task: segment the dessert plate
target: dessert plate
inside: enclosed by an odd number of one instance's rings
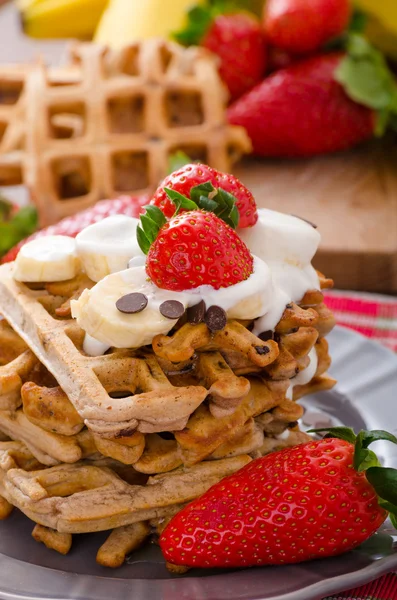
[[[113,571],[96,565],[95,557],[97,550],[106,537],[106,533],[75,536],[72,551],[68,556],[61,556],[34,541],[31,537],[32,523],[15,510],[8,520],[0,523],[0,598],[6,600],[36,600],[40,599],[63,600],[146,600],[218,600],[318,600],[330,594],[362,584],[382,574],[397,568],[397,534],[388,522],[369,540],[357,550],[336,558],[319,560],[298,565],[227,571],[192,571],[183,576],[172,576],[167,572],[159,548],[148,544],[120,569]],[[333,361],[331,374],[339,380],[334,390],[309,397],[302,401],[306,411],[302,421],[302,427],[344,424],[355,428],[385,429],[397,433],[394,403],[397,384],[397,358],[391,351],[351,331],[338,327],[329,336]],[[397,467],[397,446],[378,441],[376,450],[387,466]]]

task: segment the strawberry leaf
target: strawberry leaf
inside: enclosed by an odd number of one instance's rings
[[[174,204],[176,208],[174,215],[175,216],[179,213],[181,209],[190,210],[196,210],[198,207],[196,203],[185,196],[174,190],[170,188],[165,187],[164,189],[166,193],[169,198]]]
[[[354,459],[354,468],[359,471],[364,471],[371,467],[377,466],[381,466],[374,452],[368,450],[368,446],[375,441],[384,440],[397,444],[397,438],[388,432],[381,430],[366,431],[362,430],[358,434],[355,446]]]
[[[397,507],[397,469],[380,467],[377,466],[369,468],[366,472],[367,479],[381,499],[386,501]]]
[[[397,84],[394,76],[388,66],[383,54],[372,46],[365,38],[357,34],[351,34],[348,39],[346,57],[342,60],[335,73],[335,78],[343,87],[348,96],[354,101],[378,112],[375,130],[376,135],[382,135],[388,126],[394,124],[391,116],[397,114]]]
[[[181,44],[186,46],[195,45],[199,45],[209,28],[217,11],[212,7],[208,5],[201,6],[201,5],[189,10],[187,14],[187,22],[186,26],[183,30],[173,33],[174,39]]]
[[[353,444],[356,442],[356,436],[352,428],[344,427],[332,427],[330,428],[326,428],[312,429],[308,430],[308,433],[322,433],[326,432],[328,434],[324,437],[332,437],[344,440],[349,442]]]
[[[145,255],[148,254],[151,245],[155,240],[161,228],[165,225],[167,221],[162,211],[156,206],[148,205],[144,207],[146,211],[140,218],[140,226],[137,227],[137,232],[136,232],[138,244]]]
[[[210,198],[214,197],[217,193],[217,191],[210,181],[209,181],[202,184],[192,187],[190,191],[190,196],[192,200],[198,204],[201,198],[204,197]]]

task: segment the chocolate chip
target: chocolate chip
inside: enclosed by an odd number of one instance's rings
[[[206,311],[206,307],[205,303],[202,299],[198,304],[192,306],[187,309],[187,319],[190,324],[195,325],[202,323],[204,320]]]
[[[222,330],[226,326],[227,320],[226,312],[222,308],[218,306],[211,306],[207,311],[205,315],[205,322],[209,330],[213,332]]]
[[[140,293],[131,293],[122,297],[116,302],[116,306],[119,311],[123,313],[130,314],[134,314],[143,311],[146,307],[148,303],[148,299],[144,294]]]
[[[291,309],[293,308],[293,304],[291,303],[290,303],[286,305],[286,309]]]
[[[185,310],[183,305],[181,302],[174,300],[167,300],[160,305],[159,309],[161,314],[165,317],[171,319],[178,319],[184,314]]]
[[[298,421],[296,421],[288,423],[288,428],[296,428],[294,427],[298,426]]]
[[[274,333],[272,330],[268,330],[261,333],[257,336],[259,339],[265,342],[269,340],[273,340],[274,338]]]
[[[305,222],[311,226],[315,229],[319,228],[318,227],[318,226],[309,220],[300,216],[290,213],[291,215],[292,216],[297,218]]]
[[[266,346],[255,346],[255,351],[256,349],[257,354],[261,355],[265,355],[269,353],[270,351],[270,349]]]

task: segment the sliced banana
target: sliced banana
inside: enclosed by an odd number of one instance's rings
[[[98,282],[110,274],[125,270],[131,258],[138,256],[144,256],[139,247],[136,236],[136,231],[139,220],[135,218],[122,215],[115,215],[106,218],[99,222],[91,225],[84,229],[76,238],[77,252],[82,261],[84,270],[91,280]]]
[[[76,253],[76,244],[74,239],[67,236],[56,235],[38,238],[27,243],[21,248],[15,262],[14,277],[17,281],[26,282],[48,282],[65,281],[71,279],[76,276],[80,269],[80,261]]]
[[[166,334],[170,331],[177,321],[163,316],[159,309],[161,304],[166,301],[175,299],[175,292],[159,289],[148,279],[144,266],[138,266],[124,271],[109,275],[96,284],[92,289],[84,291],[78,300],[71,302],[72,315],[83,330],[90,336],[89,341],[85,346],[86,351],[93,347],[92,338],[106,347],[129,348],[136,348],[150,344],[155,336],[160,333]],[[147,299],[147,306],[140,312],[133,314],[122,313],[116,306],[116,302],[121,298],[132,293],[144,294]],[[182,293],[178,293],[177,298],[183,305],[185,309],[188,304],[188,296]],[[92,350],[96,352],[102,347],[97,346]]]

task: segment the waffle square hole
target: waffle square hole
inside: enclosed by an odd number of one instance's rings
[[[0,80],[0,105],[13,105],[17,103],[21,95],[23,88],[23,82],[13,81],[15,82]]]
[[[23,178],[22,169],[21,165],[15,164],[7,164],[7,162],[2,163],[4,164],[0,164],[0,186],[21,186],[23,183]]]
[[[193,162],[197,161],[198,162],[208,164],[208,154],[207,147],[203,144],[187,144],[185,145],[175,146],[170,149],[169,154],[172,155],[179,151],[185,153],[191,160]]]
[[[112,98],[108,100],[108,109],[109,129],[112,134],[126,134],[143,132],[145,128],[145,98],[141,95],[136,95],[123,98]]]
[[[174,128],[198,126],[204,123],[204,114],[202,104],[202,98],[200,92],[188,91],[171,91],[166,94],[166,99],[165,103],[167,122],[169,127]]]
[[[139,51],[140,51],[138,46],[133,47],[126,48],[123,53],[120,62],[117,66],[119,71],[124,74],[130,76],[139,76]]]
[[[91,186],[91,166],[88,157],[65,157],[54,160],[52,164],[52,169],[55,188],[59,198],[62,201],[84,196],[90,192]]]
[[[125,151],[116,153],[112,157],[113,186],[115,191],[120,192],[132,192],[147,188],[149,184],[148,172],[149,168],[149,161],[147,152],[131,152]]]
[[[8,124],[5,122],[0,122],[0,144],[5,134]]]
[[[54,139],[69,139],[81,137],[85,134],[86,112],[84,102],[74,102],[76,103],[61,104],[50,107],[48,111],[49,136]]]

